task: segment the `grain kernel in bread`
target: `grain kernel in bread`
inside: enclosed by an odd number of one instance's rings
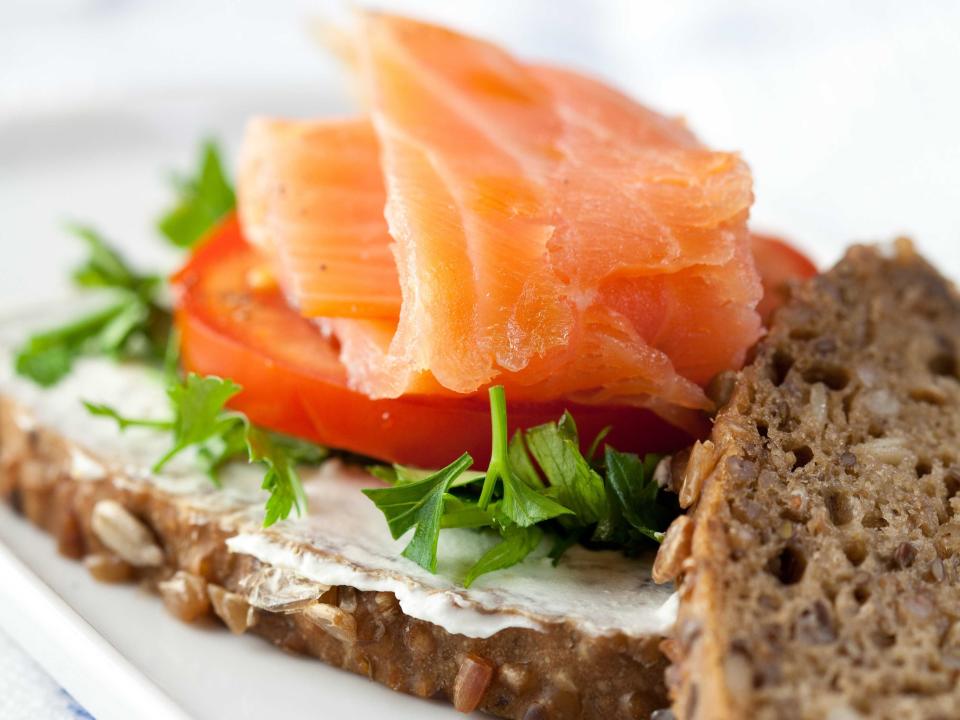
[[[180,569],[172,577],[158,583],[158,590],[165,606],[169,612],[179,619],[185,622],[191,622],[207,614],[210,609],[210,602],[207,591],[206,582],[203,578]]]
[[[420,625],[412,625],[407,627],[405,640],[408,648],[413,656],[426,658],[430,656],[436,651],[437,645],[436,639],[428,626]]]
[[[835,269],[801,287],[780,311],[751,364],[743,370],[726,407],[718,414],[711,438],[721,461],[704,482],[692,513],[694,527],[691,556],[695,573],[683,578],[680,617],[670,649],[676,664],[670,671],[675,714],[685,720],[844,720],[861,717],[903,720],[960,717],[960,657],[955,644],[960,613],[960,517],[956,516],[960,476],[960,302],[951,285],[903,245],[892,258],[867,248],[854,248]]]
[[[222,586],[211,583],[207,585],[208,595],[214,612],[224,623],[233,634],[242,634],[254,624],[256,617],[254,609],[241,595],[227,590]]]
[[[458,711],[466,713],[474,711],[479,705],[491,682],[494,672],[494,667],[490,662],[476,655],[469,654],[462,660],[454,682],[453,704]]]
[[[21,505],[24,515],[35,524],[41,527],[46,527],[46,509],[54,489],[56,478],[51,469],[44,461],[28,459],[21,462],[20,471],[20,487]]]
[[[352,615],[333,605],[322,603],[315,603],[305,607],[302,611],[304,617],[312,623],[333,637],[342,642],[351,644],[356,642],[357,636],[356,622]]]
[[[337,603],[340,608],[346,612],[351,614],[355,612],[357,608],[357,604],[358,600],[357,595],[357,591],[351,587],[340,587],[338,590]]]
[[[79,521],[73,503],[75,490],[70,483],[57,483],[51,500],[53,507],[46,529],[53,534],[56,539],[58,552],[67,557],[78,560],[84,557],[86,549]]]
[[[712,441],[708,440],[702,443],[698,441],[693,445],[686,463],[684,477],[679,493],[679,503],[682,508],[688,508],[698,499],[704,482],[715,466],[717,461],[714,445]]]
[[[652,570],[652,576],[655,582],[660,583],[670,582],[680,574],[682,563],[690,556],[691,544],[694,528],[693,522],[689,516],[681,515],[673,521],[665,534]]]
[[[218,549],[216,542],[209,540],[189,543],[182,551],[182,558],[178,564],[189,572],[205,579],[209,579],[212,575],[213,570],[212,566],[215,555]]]
[[[134,578],[134,567],[113,553],[94,553],[83,558],[84,565],[90,573],[93,578],[100,582],[111,583],[117,583],[128,582]]]
[[[531,681],[530,672],[524,665],[517,663],[506,663],[497,668],[497,677],[500,682],[515,692],[524,692],[529,686]]]
[[[249,603],[256,608],[273,612],[294,612],[318,601],[323,594],[330,590],[330,586],[314,582],[281,568],[263,565],[243,578],[239,588]]]
[[[138,567],[158,567],[164,564],[164,554],[155,541],[152,533],[146,525],[115,500],[100,500],[95,504],[91,517],[91,526],[94,534],[103,544],[117,555],[132,565]]]

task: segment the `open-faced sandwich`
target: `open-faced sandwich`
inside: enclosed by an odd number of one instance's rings
[[[345,53],[366,105],[354,118],[252,119],[240,153],[236,197],[212,145],[159,229],[186,254],[170,282],[134,270],[93,230],[79,229],[91,252],[74,279],[103,292],[76,306],[22,315],[0,326],[0,493],[103,581],[145,581],[180,620],[216,615],[233,633],[251,632],[402,691],[509,718],[757,718],[958,717],[960,528],[953,521],[960,481],[960,303],[952,288],[902,242],[888,253],[859,247],[822,277],[801,253],[747,227],[753,197],[750,171],[738,154],[708,149],[684,126],[575,71],[520,61],[489,43],[407,18],[362,13]]]

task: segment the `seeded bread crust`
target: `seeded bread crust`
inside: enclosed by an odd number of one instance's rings
[[[0,396],[0,497],[56,539],[60,553],[85,562],[99,580],[138,582],[159,593],[170,612],[186,622],[211,613],[235,632],[253,632],[290,651],[306,654],[411,695],[449,700],[460,711],[482,710],[497,716],[519,720],[647,718],[652,711],[667,704],[664,676],[666,661],[658,649],[661,638],[590,637],[568,624],[553,625],[545,632],[510,628],[483,640],[448,633],[441,627],[404,615],[393,593],[363,592],[351,587],[332,587],[316,600],[277,613],[251,606],[250,578],[273,570],[249,556],[229,553],[224,542],[236,532],[227,517],[185,506],[178,498],[119,475],[93,480],[71,476],[71,443],[55,432],[38,427],[24,431],[22,420],[30,411]]]
[[[684,482],[692,513],[673,527],[658,559],[659,577],[682,576],[680,614],[673,638],[663,646],[675,665],[667,672],[676,716],[682,720],[852,720],[856,718],[947,719],[960,717],[960,379],[960,301],[952,286],[901,240],[891,257],[869,247],[853,247],[834,269],[794,291],[792,300],[779,312],[754,361],[739,375],[728,403],[718,415],[710,442],[693,449]]]

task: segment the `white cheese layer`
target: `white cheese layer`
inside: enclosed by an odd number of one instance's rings
[[[379,482],[362,470],[333,461],[302,473],[311,508],[308,515],[263,530],[259,522],[265,497],[258,485],[263,473],[257,468],[240,464],[225,471],[222,490],[217,490],[187,455],[178,458],[158,475],[149,469],[169,446],[169,435],[135,427],[122,434],[111,420],[91,416],[81,404],[81,399],[107,404],[135,417],[166,418],[170,409],[159,375],[138,365],[119,365],[107,359],[82,359],[71,374],[53,388],[42,389],[12,372],[12,350],[37,319],[29,321],[0,323],[0,392],[17,400],[29,413],[23,420],[53,429],[80,447],[71,458],[76,479],[94,481],[119,471],[132,482],[149,483],[195,507],[222,512],[222,522],[239,533],[228,541],[229,548],[323,585],[348,585],[362,590],[394,592],[407,615],[439,625],[451,633],[484,639],[506,628],[543,629],[547,624],[567,622],[590,635],[622,633],[631,636],[666,634],[676,618],[676,602],[669,587],[655,585],[650,578],[651,558],[630,559],[616,552],[593,552],[580,547],[570,549],[556,568],[546,556],[546,543],[517,566],[483,576],[468,590],[459,585],[469,566],[498,539],[472,530],[446,530],[441,533],[438,572],[434,576],[399,554],[409,538],[393,541],[381,514],[359,489]]]

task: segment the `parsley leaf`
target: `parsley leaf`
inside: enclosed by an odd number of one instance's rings
[[[486,552],[470,569],[463,582],[464,587],[468,587],[481,575],[511,566],[520,562],[539,546],[543,536],[542,531],[536,527],[525,527],[513,526],[504,530],[502,541]]]
[[[265,508],[264,527],[288,517],[295,509],[299,516],[306,511],[307,499],[295,466],[299,463],[316,463],[328,458],[328,451],[300,440],[262,430],[253,426],[244,414],[225,409],[226,403],[240,391],[241,387],[229,380],[213,376],[202,376],[191,373],[183,380],[175,379],[166,392],[170,399],[174,417],[170,420],[143,419],[126,417],[115,409],[102,404],[83,402],[92,414],[113,419],[122,431],[130,427],[143,427],[172,432],[173,446],[152,468],[157,473],[174,457],[189,447],[195,447],[199,460],[214,483],[218,484],[217,473],[226,462],[243,458],[266,467],[262,488],[270,492]]]
[[[241,390],[240,386],[227,379],[190,373],[183,382],[173,383],[167,391],[175,412],[173,425],[174,445],[154,466],[153,471],[158,472],[175,456],[190,446],[201,446],[212,439],[225,440],[237,424],[247,422],[242,415],[224,412],[225,403]],[[223,452],[215,452],[214,457],[222,457]],[[236,442],[226,443],[236,448]]]
[[[88,258],[72,272],[73,281],[80,287],[110,290],[115,296],[112,304],[56,328],[35,334],[18,350],[14,361],[17,372],[44,386],[53,385],[69,373],[76,358],[83,355],[108,355],[120,359],[152,360],[164,368],[173,414],[172,420],[128,418],[107,405],[83,402],[89,413],[114,420],[122,431],[135,426],[173,433],[173,443],[169,451],[154,464],[154,471],[159,471],[173,458],[189,447],[196,448],[198,460],[216,484],[218,470],[226,463],[241,457],[267,466],[262,486],[270,493],[265,510],[265,526],[289,516],[292,511],[305,512],[306,497],[295,468],[298,463],[316,463],[326,459],[329,451],[307,442],[254,428],[244,414],[225,410],[226,404],[241,388],[229,380],[191,374],[181,381],[178,374],[179,344],[170,312],[160,301],[161,277],[137,273],[105,238],[89,226],[72,225],[67,228],[87,245]],[[192,247],[206,232],[235,206],[235,195],[223,167],[216,144],[210,141],[203,144],[198,168],[194,178],[174,178],[178,194],[177,205],[157,222],[160,230],[175,246]]]
[[[642,460],[634,453],[620,453],[607,445],[604,454],[607,484],[614,514],[622,517],[633,530],[659,543],[665,534],[659,529],[668,526],[679,509],[661,498],[660,488],[653,476],[661,456],[649,454]]]
[[[584,529],[574,529],[562,534],[557,534],[548,555],[551,559],[554,567],[558,565],[560,560],[568,549],[581,542],[585,533]]]
[[[107,355],[122,359],[141,359],[155,356],[160,352],[155,336],[159,333],[158,326],[169,327],[169,318],[154,317],[149,306],[136,296],[128,295],[113,304],[54,329],[43,331],[32,336],[17,350],[14,367],[18,373],[45,387],[52,386],[69,373],[76,358],[85,355]]]
[[[43,387],[48,387],[55,384],[69,373],[72,367],[72,363],[77,351],[66,344],[53,345],[49,347],[40,347],[33,343],[29,342],[18,351],[14,361],[16,373],[29,378]]]
[[[295,468],[292,457],[273,442],[268,434],[246,423],[246,444],[250,462],[261,462],[267,466],[267,471],[261,486],[270,493],[265,509],[264,527],[269,527],[279,520],[287,518],[295,508],[299,517],[305,513],[307,506],[307,499],[301,482]]]
[[[222,164],[218,147],[215,142],[208,140],[202,145],[199,165],[193,177],[174,177],[174,184],[178,198],[174,208],[162,216],[158,222],[158,229],[172,244],[185,248],[193,247],[206,233],[213,226],[235,207],[235,195]]]
[[[445,498],[444,513],[441,520],[442,529],[459,527],[460,528],[493,528],[498,527],[496,518],[499,511],[499,502],[494,502],[485,509],[480,508],[475,499],[469,498],[462,498],[456,495],[448,493]],[[457,486],[455,481],[453,487]]]
[[[526,447],[522,432],[517,430],[509,443],[508,452],[508,459],[514,474],[528,486],[532,488],[543,489],[545,486],[530,457]]]
[[[427,478],[435,473],[435,471],[395,464],[391,466],[383,465],[373,465],[368,467],[368,471],[376,477],[392,485],[404,485],[414,483]],[[483,478],[486,473],[470,470],[466,470],[454,480],[451,488],[463,487]]]
[[[141,427],[159,430],[172,430],[174,426],[173,421],[167,420],[158,420],[131,418],[123,416],[115,409],[104,404],[82,401],[84,406],[92,415],[104,417],[114,420],[117,424],[120,430],[123,431],[130,427]]]
[[[561,515],[572,514],[571,510],[555,500],[531,487],[529,477],[526,481],[517,478],[513,473],[507,437],[506,403],[503,386],[496,386],[489,389],[491,409],[492,439],[492,453],[479,501],[480,508],[486,508],[499,480],[503,486],[503,498],[499,512],[521,527],[528,527]],[[530,469],[525,467],[523,471],[526,476]]]
[[[89,250],[88,259],[73,272],[74,281],[81,287],[107,289],[115,295],[111,304],[58,327],[35,334],[16,352],[15,367],[18,373],[43,386],[51,386],[68,374],[76,358],[85,355],[106,355],[122,359],[139,359],[158,360],[163,357],[172,322],[170,313],[158,303],[159,277],[152,275],[142,275],[133,270],[116,250],[97,232],[87,227],[70,225],[70,230],[84,240]]]
[[[586,458],[580,453],[577,431],[572,417],[567,411],[559,422],[540,425],[527,431],[525,437],[530,452],[541,468],[558,500],[565,506],[571,508],[581,523],[588,524],[597,521],[607,513],[607,503],[603,479],[590,465]]]
[[[116,249],[112,247],[96,230],[88,226],[72,224],[67,229],[85,242],[88,246],[89,254],[85,262],[74,269],[72,277],[76,285],[83,287],[94,287],[123,289],[131,291],[149,301],[160,284],[160,278],[156,275],[141,275],[132,270]]]
[[[125,303],[121,302],[71,322],[60,327],[38,333],[30,337],[18,351],[15,360],[15,368],[19,374],[26,376],[43,386],[53,385],[69,373],[75,357],[83,353],[85,348],[98,343],[97,338],[104,328],[125,309]]]
[[[269,436],[272,445],[285,454],[288,459],[295,464],[306,465],[318,465],[330,458],[331,452],[329,448],[292,436],[270,431]]]
[[[596,457],[601,444],[610,432],[612,430],[612,426],[606,426],[598,433],[592,442],[586,455],[586,459],[592,464]]]
[[[176,345],[168,345],[172,326],[171,312],[160,303],[161,278],[153,274],[142,274],[133,269],[120,253],[96,230],[86,225],[72,224],[66,228],[86,244],[89,257],[72,272],[73,281],[80,287],[112,290],[119,298],[107,308],[87,315],[56,329],[34,335],[19,352],[15,362],[18,372],[45,386],[54,384],[69,372],[74,359],[81,355],[112,355],[116,357],[161,361],[168,355],[175,359]],[[235,206],[234,194],[223,170],[215,143],[208,142],[203,145],[198,178],[178,182],[182,191],[179,205],[160,224],[182,239],[194,233],[194,240],[174,243],[189,246]]]
[[[431,572],[435,572],[437,561],[437,548],[446,495],[457,478],[472,465],[473,459],[467,452],[449,465],[420,480],[399,484],[393,487],[363,489],[364,494],[374,502],[384,515],[392,536],[397,539],[412,527],[417,526],[414,535],[402,554]]]

